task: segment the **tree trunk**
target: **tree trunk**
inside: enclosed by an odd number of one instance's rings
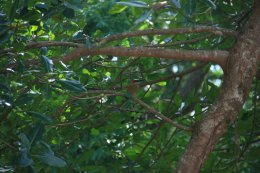
[[[240,34],[235,44],[230,52],[225,71],[225,75],[223,85],[218,96],[205,118],[196,124],[193,129],[193,134],[184,154],[179,161],[175,172],[180,173],[198,173],[210,153],[230,124],[234,122],[248,95],[253,78],[256,72],[260,57],[260,39],[259,35],[260,29],[260,1],[256,0],[254,6],[252,15]]]

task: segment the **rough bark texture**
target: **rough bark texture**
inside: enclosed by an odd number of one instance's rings
[[[184,154],[177,165],[176,172],[179,173],[198,173],[201,167],[212,150],[223,134],[227,129],[228,125],[234,122],[244,102],[248,95],[253,78],[256,73],[257,65],[259,63],[260,49],[260,39],[259,35],[260,27],[260,1],[256,0],[255,3],[253,13],[247,24],[241,33],[236,43],[230,52],[226,68],[226,73],[224,78],[224,82],[218,97],[210,109],[206,117],[195,125],[191,140]]]

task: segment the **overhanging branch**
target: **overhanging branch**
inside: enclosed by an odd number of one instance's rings
[[[105,38],[100,41],[100,44],[104,44],[112,41],[119,40],[126,38],[139,36],[156,35],[170,35],[179,34],[198,33],[203,33],[201,32],[211,33],[217,35],[222,35],[237,36],[237,34],[235,31],[217,27],[205,26],[197,26],[199,27],[189,28],[184,28],[166,29],[153,29],[137,31],[127,32],[119,34],[109,36]]]
[[[211,62],[216,63],[224,67],[225,65],[226,60],[229,54],[228,51],[215,50],[211,51],[207,50],[198,50],[194,51],[190,50],[184,50],[162,49],[157,48],[137,47],[131,48],[119,47],[107,47],[103,48],[79,48],[67,55],[66,55],[60,59],[61,61],[66,62],[73,60],[79,57],[93,55],[104,55],[121,56],[125,56],[130,57],[128,56],[141,57],[145,57],[162,58],[167,59],[188,60],[194,61]]]

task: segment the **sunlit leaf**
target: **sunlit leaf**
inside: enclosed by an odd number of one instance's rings
[[[31,29],[32,32],[37,30],[38,28],[38,26],[34,25],[33,26],[32,24]]]
[[[128,6],[123,6],[119,4],[116,4],[109,10],[109,14],[115,14],[123,12],[127,7]]]
[[[87,75],[91,75],[92,74],[88,71],[90,70],[87,70],[85,67],[83,70],[82,68],[82,73]]]

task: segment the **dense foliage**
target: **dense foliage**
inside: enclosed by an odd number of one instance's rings
[[[69,46],[44,46],[35,48],[28,46],[29,43],[45,41],[59,41],[82,44],[90,48],[96,46],[105,36],[129,31],[164,28],[192,27],[202,25],[221,27],[236,30],[242,26],[250,14],[252,1],[238,0],[223,0],[219,1],[207,0],[171,0],[167,1],[151,0],[136,1],[98,0],[0,0],[0,123],[0,172],[11,170],[15,172],[85,172],[93,173],[120,172],[171,172],[183,152],[191,134],[162,121],[151,109],[157,110],[173,120],[190,127],[202,118],[217,96],[223,76],[223,70],[216,64],[138,57],[120,57],[105,55],[82,57],[69,62],[58,61],[61,57],[75,49]],[[236,124],[232,125],[210,156],[203,168],[202,172],[259,172],[259,136],[260,92],[259,78],[254,80],[252,91],[237,120]],[[163,47],[186,50],[228,50],[236,40],[229,36],[204,33],[169,35],[163,36],[155,35],[127,38],[107,43],[102,46],[112,46],[133,47],[137,46],[156,47]],[[150,108],[141,105],[133,99],[133,95],[148,104]],[[137,81],[142,87],[137,87],[132,83]]]

